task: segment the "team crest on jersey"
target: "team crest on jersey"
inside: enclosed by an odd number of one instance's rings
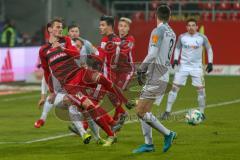
[[[158,42],[159,36],[157,35],[153,35],[152,38],[152,42],[156,44]]]

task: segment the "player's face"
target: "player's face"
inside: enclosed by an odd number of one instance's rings
[[[75,28],[71,28],[68,33],[69,36],[73,39],[74,38],[78,38],[80,36],[80,32],[78,27],[73,27]]]
[[[108,26],[106,21],[100,21],[99,28],[101,36],[102,35],[107,35],[109,28],[109,26]]]
[[[63,24],[59,22],[54,22],[52,26],[52,27],[49,28],[49,32],[55,37],[61,37],[62,35],[63,28]]]
[[[130,27],[129,29],[129,24],[128,23],[124,21],[120,21],[118,25],[118,29],[120,37],[123,37],[127,35],[129,31]]]
[[[195,34],[197,31],[198,27],[196,23],[194,22],[188,22],[187,27],[187,29],[188,33],[193,34]]]
[[[80,40],[76,40],[78,41],[75,41],[76,48],[79,50],[81,50],[83,44],[82,43]]]

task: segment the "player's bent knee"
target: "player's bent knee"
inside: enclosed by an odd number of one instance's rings
[[[71,100],[66,96],[64,96],[63,99],[63,104],[64,106],[68,106],[71,105]]]

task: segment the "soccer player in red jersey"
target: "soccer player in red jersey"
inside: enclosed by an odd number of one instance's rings
[[[70,38],[66,37],[62,37],[62,20],[56,19],[51,22],[51,26],[49,29],[50,34],[49,43],[41,47],[39,53],[41,61],[42,66],[44,70],[44,76],[46,80],[50,90],[51,94],[50,98],[54,97],[52,79],[51,81],[51,76],[54,76],[59,82],[63,88],[68,94],[67,98],[70,99],[70,102],[87,111],[88,113],[99,126],[107,133],[109,137],[107,141],[104,145],[109,146],[114,142],[115,136],[111,129],[107,123],[103,115],[107,114],[106,111],[96,105],[86,96],[82,93],[79,88],[88,87],[95,88],[97,84],[101,84],[105,87],[107,91],[111,93],[119,99],[119,101],[128,105],[128,101],[122,94],[118,89],[116,89],[110,80],[106,78],[99,72],[82,67],[83,68],[79,68],[77,64],[75,63],[74,58],[79,57],[79,51],[73,46],[72,46]]]
[[[135,49],[135,40],[133,36],[131,35],[129,35],[130,25],[132,22],[129,18],[123,17],[121,18],[120,19],[118,25],[119,36],[121,40],[120,49],[120,54],[119,58],[115,71],[115,78],[113,81],[115,84],[123,90],[126,90],[129,83],[133,75],[135,70],[133,54]],[[114,70],[112,70],[113,72],[114,74]]]
[[[111,74],[111,70],[113,70],[115,69],[119,59],[120,53],[120,48],[121,40],[114,32],[114,18],[111,16],[102,16],[100,19],[99,30],[100,28],[100,34],[103,36],[101,42],[101,48],[104,49],[105,53],[101,58],[103,59],[105,63],[104,66],[104,75],[110,79],[114,79],[114,74]],[[119,120],[123,121],[120,123],[124,123],[124,122],[127,116],[127,113],[123,108],[121,103],[119,104],[116,98],[111,96],[108,96],[112,103],[114,104],[115,108],[115,112],[114,117],[113,115],[114,120]]]

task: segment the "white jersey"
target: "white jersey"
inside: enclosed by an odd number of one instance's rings
[[[174,54],[174,60],[178,60],[181,51],[181,57],[180,64],[183,66],[187,66],[199,68],[202,68],[202,61],[203,47],[205,47],[207,51],[208,55],[208,63],[212,63],[213,61],[213,54],[211,46],[206,36],[198,32],[193,35],[192,35],[187,32],[188,33],[181,34],[178,39],[176,46],[176,48]]]
[[[148,78],[156,82],[160,80],[167,81],[168,81],[168,70],[170,66],[170,62],[173,50],[176,40],[176,36],[174,32],[171,28],[167,23],[162,23],[160,24],[159,24],[157,28],[156,28],[152,31],[150,40],[149,45],[148,54],[145,58],[141,66],[140,67],[142,71],[146,71],[147,68],[147,70]]]

